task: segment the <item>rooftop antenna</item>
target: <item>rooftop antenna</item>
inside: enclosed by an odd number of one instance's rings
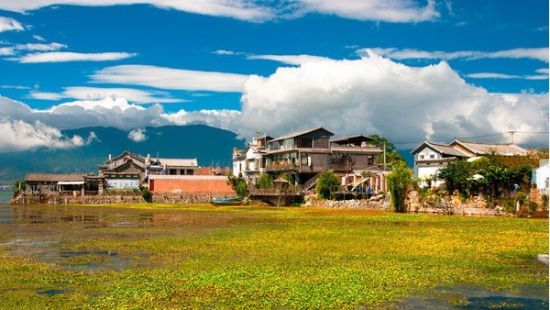
[[[507,132],[511,135],[511,143],[514,144],[514,134],[518,132],[515,130],[511,130]]]

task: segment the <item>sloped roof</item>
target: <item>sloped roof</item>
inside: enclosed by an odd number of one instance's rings
[[[363,141],[372,141],[373,139],[369,137],[362,135],[354,135],[350,136],[347,136],[335,138],[330,140],[331,143],[338,143],[336,144],[344,143],[356,140]]]
[[[62,174],[35,173],[30,173],[25,176],[25,181],[29,182],[77,182],[84,181],[85,173]]]
[[[117,156],[116,157],[112,157],[111,161],[115,161],[120,158],[125,157],[123,156],[128,155],[139,161],[144,162],[145,160],[146,159],[142,156],[138,154],[130,152],[131,151],[125,151],[123,152]]]
[[[182,167],[197,167],[198,163],[196,158],[189,159],[179,158],[159,158],[160,164],[175,167],[173,166]]]
[[[304,135],[320,130],[326,131],[328,133],[332,136],[333,135],[335,135],[331,132],[322,127],[318,127],[314,128],[311,128],[309,129],[292,132],[282,136],[280,136],[269,141],[270,142],[277,141],[281,140],[288,139]]]
[[[425,146],[429,147],[442,154],[447,155],[461,157],[469,157],[469,155],[462,152],[450,146],[444,144],[432,142],[430,141],[424,141],[424,142],[412,151],[410,153],[414,154],[418,152]]]
[[[456,139],[449,145],[458,144],[469,150],[477,155],[485,155],[492,154],[508,156],[517,155],[527,155],[527,150],[515,144],[509,143],[505,144],[485,143],[475,142],[460,140]]]

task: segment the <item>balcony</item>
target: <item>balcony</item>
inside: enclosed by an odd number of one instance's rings
[[[288,162],[284,161],[280,161],[278,162],[273,162],[267,165],[265,169],[267,170],[265,171],[273,171],[271,172],[280,171],[293,171],[297,169],[296,165],[293,163]]]

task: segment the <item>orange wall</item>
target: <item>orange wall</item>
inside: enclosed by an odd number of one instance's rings
[[[235,193],[231,186],[227,184],[227,179],[204,179],[200,180],[196,179],[156,179],[154,180],[150,180],[150,187],[151,191],[157,193],[179,191],[183,193],[216,193],[220,194],[222,193],[233,194]]]

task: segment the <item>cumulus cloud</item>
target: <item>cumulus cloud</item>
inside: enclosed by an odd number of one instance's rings
[[[110,97],[117,98],[124,98],[133,103],[171,103],[182,102],[185,100],[170,97],[167,93],[159,91],[147,91],[135,89],[123,88],[108,88],[86,87],[66,87],[63,92],[59,93],[44,92],[34,91],[29,94],[30,98],[42,100],[58,100],[70,98],[70,99],[83,100],[99,100]]]
[[[391,138],[394,142],[407,141],[417,141],[425,139],[447,140],[454,137],[465,137],[496,132],[505,132],[511,129],[525,131],[546,131],[548,124],[548,95],[490,93],[485,89],[468,84],[445,62],[424,67],[410,67],[376,55],[372,54],[367,57],[357,60],[324,61],[307,63],[295,68],[280,68],[269,77],[252,76],[246,83],[242,99],[242,114],[237,121],[239,125],[235,130],[246,137],[259,129],[275,135],[291,130],[319,126],[324,126],[339,134],[368,133],[378,133]]]
[[[164,89],[183,90],[203,90],[223,92],[241,92],[245,81],[248,77],[247,75],[228,73],[204,71],[196,71],[145,65],[119,65],[105,68],[97,72],[91,77],[93,82],[103,83],[122,84],[146,86]]]
[[[428,51],[413,49],[383,48],[363,48],[356,50],[356,53],[361,56],[366,56],[371,52],[388,58],[400,60],[407,59],[439,59],[443,60],[466,59],[482,59],[501,58],[516,59],[523,58],[539,60],[544,62],[548,62],[549,49],[546,47],[542,48],[519,48],[506,50],[487,52],[489,51],[473,51],[469,50],[448,52],[446,51]]]
[[[22,12],[38,9],[52,5],[108,6],[115,5],[148,4],[161,8],[168,8],[191,13],[232,18],[255,22],[261,22],[278,18],[295,18],[311,13],[328,14],[350,19],[395,22],[421,22],[437,19],[440,15],[436,8],[434,0],[428,0],[426,5],[422,6],[418,1],[410,0],[394,0],[390,1],[368,0],[343,2],[338,0],[309,0],[285,1],[269,7],[270,1],[262,2],[246,0],[213,0],[191,1],[156,0],[108,0],[104,1],[90,0],[27,0],[25,1],[6,1],[0,2],[0,9],[9,11]]]
[[[175,113],[166,113],[161,105],[157,104],[147,107],[130,103],[126,99],[111,97],[95,100],[81,100],[63,103],[44,110],[33,109],[23,103],[0,96],[0,109],[2,116],[12,120],[21,120],[28,123],[39,121],[45,124],[62,130],[94,126],[113,127],[125,130],[130,130],[138,128],[151,127],[167,125],[206,124],[226,129],[235,129],[235,117],[241,112],[228,110],[206,110],[189,112],[182,109]]]
[[[56,128],[48,126],[38,121],[30,123],[20,120],[8,120],[4,119],[0,121],[0,132],[3,132],[0,136],[0,152],[6,152],[21,151],[39,148],[61,149],[77,147],[85,144],[86,142],[81,136],[75,135],[71,137],[66,137]]]
[[[128,137],[131,140],[135,142],[142,142],[146,140],[147,140],[148,137],[146,135],[146,129],[134,129],[129,132]]]
[[[548,94],[521,93],[517,94],[492,93],[483,88],[469,84],[445,62],[423,67],[411,67],[371,53],[366,57],[355,60],[325,60],[305,63],[296,67],[281,67],[268,77],[252,76],[245,81],[241,100],[242,106],[241,111],[229,110],[211,110],[167,112],[158,104],[147,107],[131,103],[124,99],[110,97],[98,100],[81,100],[59,104],[47,110],[37,110],[19,102],[0,97],[0,111],[11,120],[19,120],[31,124],[38,121],[48,126],[64,129],[94,126],[116,127],[124,130],[167,125],[205,124],[231,130],[247,138],[259,130],[274,135],[310,127],[323,126],[340,135],[363,133],[368,134],[380,134],[389,138],[395,143],[408,142],[418,142],[425,139],[447,141],[455,137],[469,137],[512,130],[523,132],[545,132],[548,127]],[[547,135],[518,134],[518,142],[542,143],[547,144]]]
[[[64,52],[47,52],[45,53],[34,53],[25,55],[15,59],[22,63],[37,63],[60,62],[90,61],[109,61],[120,60],[136,56],[136,53],[116,52],[90,53]]]
[[[314,62],[319,61],[330,60],[330,58],[319,56],[310,55],[304,54],[299,55],[251,55],[246,58],[252,60],[267,60],[293,65],[300,65],[309,62]]]
[[[12,18],[4,17],[0,16],[0,32],[11,31],[20,31],[24,30],[24,29],[23,25],[16,20]]]

